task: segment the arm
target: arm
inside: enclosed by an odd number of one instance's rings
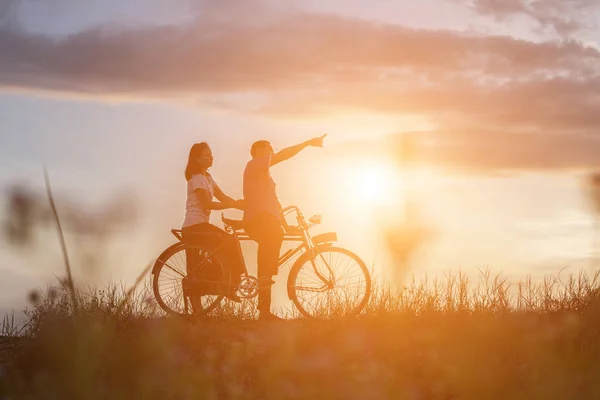
[[[219,187],[215,185],[214,190],[215,196],[220,203],[215,203],[218,204],[225,204],[229,206],[224,208],[232,208],[243,209],[242,206],[242,201],[240,200],[235,200],[232,198],[226,195]]]
[[[213,210],[222,210],[235,207],[235,208],[239,208],[238,202],[235,201],[224,194],[210,175],[206,176],[197,175],[192,178],[192,187],[197,198],[203,208]],[[211,191],[213,191],[219,202],[212,201]],[[210,191],[208,190],[209,186],[213,189]]]
[[[285,161],[295,156],[301,151],[307,147],[311,146],[318,147],[322,147],[324,139],[326,135],[321,136],[307,141],[284,149],[275,154],[271,157],[271,161],[270,166],[275,165],[283,161]]]
[[[223,210],[231,207],[231,205],[226,202],[213,202],[208,191],[203,189],[197,189],[194,191],[197,197],[203,208],[214,210]]]
[[[229,204],[231,204],[235,202],[235,200],[228,196],[217,186],[215,186],[214,189],[214,194],[217,199],[218,200],[222,203]]]

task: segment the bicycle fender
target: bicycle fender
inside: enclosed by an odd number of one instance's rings
[[[337,241],[337,233],[335,232],[326,232],[328,233],[324,233],[316,235],[312,238],[314,244],[317,245],[325,243],[332,243]]]

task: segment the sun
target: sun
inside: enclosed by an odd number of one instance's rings
[[[382,163],[380,164],[366,164],[358,167],[357,174],[357,200],[368,206],[386,206],[394,203],[398,194],[398,181],[394,167]]]
[[[323,188],[323,193],[327,193],[328,203],[338,212],[350,213],[354,219],[361,218],[371,218],[374,214],[394,214],[405,197],[403,173],[392,161],[372,159],[362,160],[354,158],[345,160],[333,162],[326,168],[327,185]]]

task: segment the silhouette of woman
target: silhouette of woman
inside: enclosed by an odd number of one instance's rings
[[[238,248],[233,237],[215,225],[210,224],[211,210],[221,210],[231,208],[242,209],[243,200],[235,200],[224,194],[208,171],[213,164],[213,155],[208,143],[202,142],[193,145],[190,151],[185,176],[187,183],[187,197],[185,217],[182,228],[184,242],[192,244],[200,244],[207,246],[210,251],[226,241],[223,247],[215,254],[231,274],[231,287],[235,288],[239,282],[242,270],[242,266]],[[188,277],[195,265],[198,250],[193,249],[186,249],[186,260],[188,268]],[[235,302],[240,300],[231,288],[224,294]],[[213,197],[219,201],[214,202]]]

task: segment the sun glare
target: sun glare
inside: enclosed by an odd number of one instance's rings
[[[393,204],[397,199],[398,191],[397,185],[398,181],[395,177],[395,172],[392,167],[384,164],[369,164],[360,167],[357,173],[357,180],[359,191],[357,192],[358,200],[368,206],[384,206]]]

